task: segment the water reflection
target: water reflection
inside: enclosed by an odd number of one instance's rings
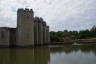
[[[81,51],[83,53],[94,52],[92,53],[96,54],[96,45],[87,45],[75,46],[70,46],[72,45],[68,46],[58,47],[51,47],[50,49],[51,53],[64,53],[68,54],[69,53]]]
[[[88,45],[86,46],[70,46],[58,47],[50,48],[51,53],[50,55],[51,61],[50,59],[50,64],[96,64],[96,46],[94,45],[89,45],[91,46]]]
[[[3,48],[5,49],[0,49],[0,64],[9,64],[9,54],[10,54],[8,49],[7,49]]]
[[[15,49],[14,47],[14,49],[2,48],[0,50],[0,64],[95,64],[96,62],[96,47],[95,45],[92,45],[88,46],[71,46],[55,47],[46,47],[30,48],[19,48]]]
[[[35,57],[34,60],[35,64],[48,64],[48,63],[50,60],[50,49],[45,47],[46,48],[38,48],[40,49],[36,48],[34,50],[34,54],[35,52],[34,57]]]
[[[32,48],[24,48],[22,49],[23,48],[19,49],[0,49],[0,64],[48,64],[50,59],[50,49],[47,47],[43,47],[45,48],[34,48],[36,49]]]

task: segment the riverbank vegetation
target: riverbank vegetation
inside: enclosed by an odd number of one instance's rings
[[[72,42],[77,41],[75,42],[82,41],[80,42],[85,41],[87,42],[88,41],[92,42],[90,41],[95,41],[96,43],[96,26],[94,26],[90,29],[83,30],[77,31],[69,31],[67,30],[55,32],[56,31],[51,31],[50,34],[50,38],[51,42]]]

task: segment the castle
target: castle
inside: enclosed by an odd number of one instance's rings
[[[49,27],[43,19],[38,17],[34,17],[34,13],[32,9],[28,9],[26,8],[24,9],[18,9],[17,14],[17,27],[15,28],[4,27],[0,27],[0,46],[9,46],[7,47],[12,46],[28,46],[41,45],[48,44],[50,42],[49,33]]]

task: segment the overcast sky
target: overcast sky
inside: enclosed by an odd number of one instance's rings
[[[0,26],[16,27],[17,15],[16,17],[17,12],[16,14],[18,8],[32,8],[34,10],[35,14],[35,16],[43,17],[44,21],[45,19],[47,23],[50,27],[50,30],[53,31],[53,30],[56,31],[61,30],[63,31],[64,29],[73,30],[81,30],[90,28],[94,25],[96,25],[96,0],[0,0]]]

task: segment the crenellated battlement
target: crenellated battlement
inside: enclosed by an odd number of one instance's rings
[[[33,12],[33,10],[32,9],[24,8],[26,9],[20,8],[19,7],[18,12],[22,12],[20,11],[25,12]]]
[[[35,22],[39,21],[39,17],[34,17],[34,21],[37,21]]]
[[[42,22],[43,26],[46,26],[46,22],[44,21]]]
[[[19,9],[18,9],[17,13],[18,15],[27,16],[32,16],[33,18],[34,14],[34,13],[32,9],[24,8],[26,9],[21,8]]]

